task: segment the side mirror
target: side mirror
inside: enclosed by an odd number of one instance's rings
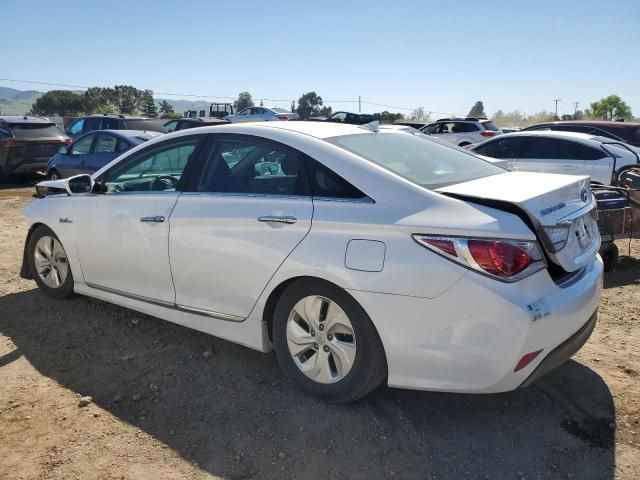
[[[86,174],[75,175],[64,180],[65,189],[69,195],[74,195],[88,193],[92,192],[94,185],[93,179],[90,175]]]
[[[69,153],[69,148],[67,147],[61,147],[58,152],[59,153],[63,155],[68,155]]]

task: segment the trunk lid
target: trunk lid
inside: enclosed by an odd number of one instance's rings
[[[502,174],[486,177],[437,189],[439,193],[518,214],[535,232],[549,259],[568,272],[576,271],[591,262],[600,245],[600,238],[596,222],[595,203],[592,197],[588,176],[581,176],[550,174],[527,172],[510,172]],[[567,240],[564,245],[554,246],[552,232],[561,232],[565,232]]]

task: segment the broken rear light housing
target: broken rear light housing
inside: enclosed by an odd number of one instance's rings
[[[514,282],[522,279],[546,267],[544,256],[537,242],[532,240],[520,240],[493,238],[461,237],[420,234],[413,234],[413,239],[422,246],[440,255],[469,269],[503,282]]]

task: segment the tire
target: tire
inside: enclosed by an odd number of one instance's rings
[[[605,272],[609,272],[613,270],[618,260],[619,256],[619,251],[617,246],[612,242],[607,242],[600,247],[599,254],[601,255],[603,262],[603,267]]]
[[[47,178],[50,180],[56,180],[61,179],[61,175],[60,174],[57,170],[53,169],[48,173]]]
[[[362,398],[380,386],[387,376],[387,363],[382,343],[373,324],[364,310],[347,292],[330,283],[317,279],[301,279],[288,286],[279,299],[274,312],[273,323],[273,335],[276,354],[279,362],[286,375],[304,392],[333,403],[350,403]],[[321,321],[312,320],[319,313]]]
[[[41,290],[48,296],[54,299],[64,299],[73,295],[74,282],[73,277],[64,248],[53,231],[42,224],[34,230],[29,239],[27,250],[29,266],[32,276]]]

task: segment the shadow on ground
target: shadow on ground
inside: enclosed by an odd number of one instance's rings
[[[0,297],[0,331],[11,338],[18,349],[0,360],[0,367],[22,356],[43,374],[81,395],[88,395],[114,415],[159,439],[186,459],[197,462],[202,469],[225,478],[329,478],[348,479],[383,478],[572,478],[601,480],[614,477],[615,409],[608,387],[598,375],[579,363],[570,362],[532,387],[507,394],[478,396],[428,393],[383,388],[361,402],[347,406],[331,406],[300,394],[282,375],[273,355],[255,352],[218,339],[115,306],[82,297],[60,303],[46,298],[37,289]]]
[[[629,252],[628,248],[622,247],[620,250],[620,256],[614,268],[614,272],[605,274],[604,279],[604,288],[610,288],[628,285],[636,285],[640,286],[640,258],[633,257],[633,252]]]

